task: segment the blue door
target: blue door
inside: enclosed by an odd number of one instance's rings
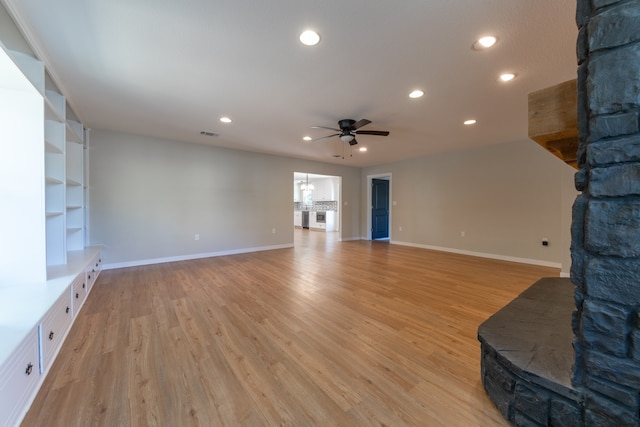
[[[389,181],[381,179],[372,179],[372,239],[378,239],[389,238]]]

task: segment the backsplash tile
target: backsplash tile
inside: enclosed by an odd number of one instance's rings
[[[310,205],[306,205],[301,202],[294,202],[294,211],[338,211],[338,201],[317,201]]]

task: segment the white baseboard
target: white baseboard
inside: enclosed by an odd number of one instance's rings
[[[560,275],[560,277],[565,278],[570,278],[570,273],[565,272],[561,272]]]
[[[362,240],[362,238],[358,237],[346,237],[348,238],[343,237],[338,240],[340,241],[355,241]]]
[[[104,264],[102,268],[104,270],[139,266],[188,260],[215,257],[262,251],[291,248],[295,245],[292,244],[285,244],[281,245],[267,246],[261,247],[247,248],[223,251],[204,253],[193,254],[178,256],[152,259],[140,260],[118,263],[108,264]]]
[[[513,262],[548,267],[561,269],[563,264],[547,261],[516,257],[480,252],[471,251],[453,248],[435,246],[397,241],[394,240],[389,243],[400,245],[432,250],[453,253],[477,257]]]

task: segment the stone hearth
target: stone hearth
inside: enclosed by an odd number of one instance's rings
[[[574,310],[569,323],[566,318],[566,284],[547,285],[540,281],[481,326],[480,337],[483,348],[483,382],[487,391],[505,417],[517,425],[606,426],[640,426],[640,0],[577,0],[576,20],[579,30],[577,45],[577,101],[579,147],[577,157],[576,189],[581,192],[573,206],[571,282],[574,286]],[[573,352],[564,357],[571,336],[560,337],[567,325],[571,324]],[[531,313],[537,313],[542,318],[532,325]],[[557,292],[558,300],[546,299],[546,294]],[[532,331],[535,327],[542,328],[537,334]]]
[[[582,419],[583,394],[571,385],[571,370],[574,360],[574,352],[572,347],[573,335],[571,328],[571,319],[574,308],[574,287],[569,279],[555,278],[546,278],[540,280],[479,326],[478,335],[482,349],[482,381],[485,389],[505,418],[517,425],[564,426],[581,425],[575,422]]]

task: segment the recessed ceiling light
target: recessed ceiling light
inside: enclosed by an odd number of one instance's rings
[[[367,148],[365,147],[360,147],[359,150],[361,152],[366,152],[367,150]]]
[[[319,43],[320,37],[318,33],[314,31],[310,30],[306,30],[300,34],[299,38],[302,43],[308,46],[313,46]]]
[[[478,122],[474,119],[470,119],[465,121],[462,123],[465,125],[472,125],[477,123]]]
[[[419,98],[423,96],[424,94],[425,93],[421,90],[417,89],[413,91],[409,94],[410,99],[411,98]]]
[[[220,118],[220,121],[224,123],[230,123],[233,121],[228,117],[224,116]]]
[[[472,46],[474,50],[484,50],[494,46],[498,39],[494,36],[484,36],[477,40]]]
[[[305,141],[310,141],[313,139],[309,136],[304,136],[303,139]]]
[[[500,75],[499,80],[503,82],[507,82],[512,80],[517,76],[513,73],[504,73]]]

